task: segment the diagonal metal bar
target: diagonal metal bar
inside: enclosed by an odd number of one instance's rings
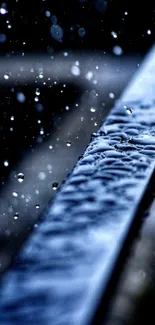
[[[128,245],[133,239],[140,225],[142,212],[147,204],[147,189],[152,182],[155,163],[155,105],[152,97],[146,96],[145,83],[145,74],[149,64],[148,78],[150,74],[149,87],[153,88],[154,82],[151,71],[155,68],[155,50],[154,48],[134,82],[134,86],[129,88],[129,96],[128,90],[112,111],[99,131],[93,135],[92,140],[85,152],[60,190],[53,204],[49,204],[45,212],[45,219],[27,242],[16,262],[12,268],[2,280],[0,294],[0,317],[2,325],[34,324],[41,325],[67,325],[88,324],[92,323],[101,324],[106,315],[106,311],[110,301],[110,296],[114,289],[120,272],[127,254]],[[139,83],[142,79],[140,96],[132,101],[132,91]]]

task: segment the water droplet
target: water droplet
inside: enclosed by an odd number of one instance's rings
[[[14,116],[11,116],[10,120],[13,121],[14,121]]]
[[[45,180],[46,178],[46,174],[43,172],[41,172],[38,174],[38,178],[41,180]]]
[[[40,206],[39,204],[36,204],[36,208],[37,210],[41,207]]]
[[[112,31],[111,34],[113,37],[114,38],[116,39],[118,37],[116,32]]]
[[[4,166],[7,167],[9,166],[9,162],[8,161],[4,161]]]
[[[87,80],[91,80],[93,77],[93,73],[94,72],[91,71],[87,72],[86,77]]]
[[[147,31],[148,36],[149,35],[151,35],[151,30],[149,28]]]
[[[96,108],[95,107],[91,107],[90,110],[92,113],[96,112]]]
[[[80,68],[78,66],[74,65],[73,67],[72,65],[71,72],[74,76],[79,76],[81,72],[80,73]]]
[[[116,98],[115,97],[114,93],[109,93],[109,97],[112,99]]]
[[[40,130],[40,135],[44,135],[44,129],[42,127]]]
[[[127,114],[130,114],[128,115],[132,114],[132,109],[128,107],[126,107],[126,110]]]
[[[18,92],[20,93],[17,93],[17,99],[20,103],[24,103],[25,101],[25,96],[22,92]]]
[[[17,211],[14,215],[14,219],[17,220],[19,216],[19,213]]]
[[[40,90],[41,89],[37,88],[35,93],[38,97],[40,94]]]
[[[12,194],[14,197],[18,197],[18,193],[14,191]]]
[[[67,144],[66,144],[69,148],[71,145],[71,141],[67,141]]]
[[[5,74],[4,77],[4,79],[8,80],[9,79],[9,75],[7,74]]]
[[[9,12],[4,8],[0,8],[0,14],[4,15]]]
[[[117,45],[113,47],[113,53],[118,56],[122,55],[123,53],[123,51],[121,47]]]
[[[39,78],[42,79],[43,78],[43,74],[41,73],[39,73]]]
[[[23,173],[19,173],[18,176],[18,182],[21,183],[24,181],[24,174]]]
[[[52,185],[53,190],[56,191],[58,187],[58,182],[54,182]]]
[[[79,36],[83,38],[85,36],[86,32],[84,28],[82,26],[80,29],[79,27],[78,34]]]
[[[66,110],[68,111],[70,109],[69,106],[66,106],[65,109]]]
[[[56,41],[61,42],[64,34],[63,31],[64,30],[60,27],[61,26],[56,24],[52,26],[50,30],[51,34],[51,35]]]
[[[50,17],[51,15],[50,11],[46,11],[45,13],[46,17]]]
[[[0,43],[4,43],[6,40],[6,35],[4,34],[0,34]]]

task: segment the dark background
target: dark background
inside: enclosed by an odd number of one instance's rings
[[[0,34],[6,37],[5,41],[0,42],[0,55],[7,58],[19,56],[33,55],[37,56],[41,54],[50,55],[54,55],[61,51],[81,51],[96,52],[100,51],[114,56],[113,49],[116,44],[121,47],[124,55],[141,53],[143,55],[150,48],[154,41],[155,37],[155,6],[151,1],[119,0],[70,0],[66,1],[62,0],[39,0],[35,1],[29,0],[11,0],[9,1],[0,1],[0,7],[8,10],[5,15],[0,14]],[[72,84],[67,85],[63,95],[59,96],[62,86],[61,82],[50,89],[44,87],[41,92],[40,100],[44,108],[43,113],[37,113],[34,99],[35,87],[26,86],[20,87],[19,83],[6,88],[2,83],[0,86],[0,133],[1,163],[0,174],[3,179],[26,150],[36,143],[36,136],[37,138],[40,126],[36,122],[40,117],[43,122],[45,133],[43,137],[45,139],[47,134],[57,126],[55,120],[64,115],[64,107],[69,104],[72,105],[79,93]],[[16,93],[22,91],[26,96],[26,100],[24,104],[17,102]],[[5,160],[9,160],[9,165],[7,169],[3,165]],[[13,114],[15,121],[10,123],[10,118]],[[117,39],[110,34],[113,32],[117,33]],[[54,25],[54,32],[56,37],[53,36],[51,29]],[[14,125],[14,131],[10,132],[11,125]],[[52,108],[48,106],[53,102],[55,103]],[[146,33],[150,30],[151,34]]]
[[[24,52],[40,52],[49,53],[65,49],[71,49],[100,50],[111,51],[114,45],[117,44],[121,46],[124,52],[134,52],[132,51],[144,52],[150,47],[154,40],[155,34],[154,28],[155,20],[155,6],[152,1],[118,0],[71,0],[65,1],[63,0],[49,1],[16,0],[1,2],[3,6],[7,8],[8,14],[0,17],[0,33],[4,33],[7,37],[6,42],[0,45],[0,52],[4,54],[12,54]],[[59,42],[52,38],[50,31],[51,26],[55,24],[62,28],[63,36]],[[81,37],[78,33],[80,27],[85,29],[85,35]],[[114,39],[111,35],[112,30],[118,34],[118,38]],[[46,17],[46,11],[51,13],[51,17]],[[151,35],[146,34],[149,28],[151,31]],[[11,28],[7,29],[10,22]],[[5,23],[8,18],[9,23]]]

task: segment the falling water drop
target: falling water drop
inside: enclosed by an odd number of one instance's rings
[[[58,182],[54,182],[52,185],[53,190],[56,191],[58,187]]]
[[[24,174],[23,173],[19,173],[18,176],[18,182],[21,183],[24,181]]]

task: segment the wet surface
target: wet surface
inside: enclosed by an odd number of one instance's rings
[[[96,304],[97,295],[100,291],[100,285],[104,290],[109,274],[109,269],[113,264],[114,258],[118,253],[125,236],[134,216],[135,210],[154,167],[155,149],[154,135],[155,131],[155,108],[154,103],[146,106],[143,102],[135,103],[119,102],[108,117],[100,130],[92,135],[92,141],[81,159],[57,195],[54,204],[48,207],[45,220],[35,231],[18,258],[13,268],[3,279],[0,294],[0,317],[2,325],[27,324],[45,325],[50,324],[79,324],[89,313],[89,307]],[[132,108],[132,114],[128,114],[126,106]],[[133,129],[137,133],[132,136]]]

